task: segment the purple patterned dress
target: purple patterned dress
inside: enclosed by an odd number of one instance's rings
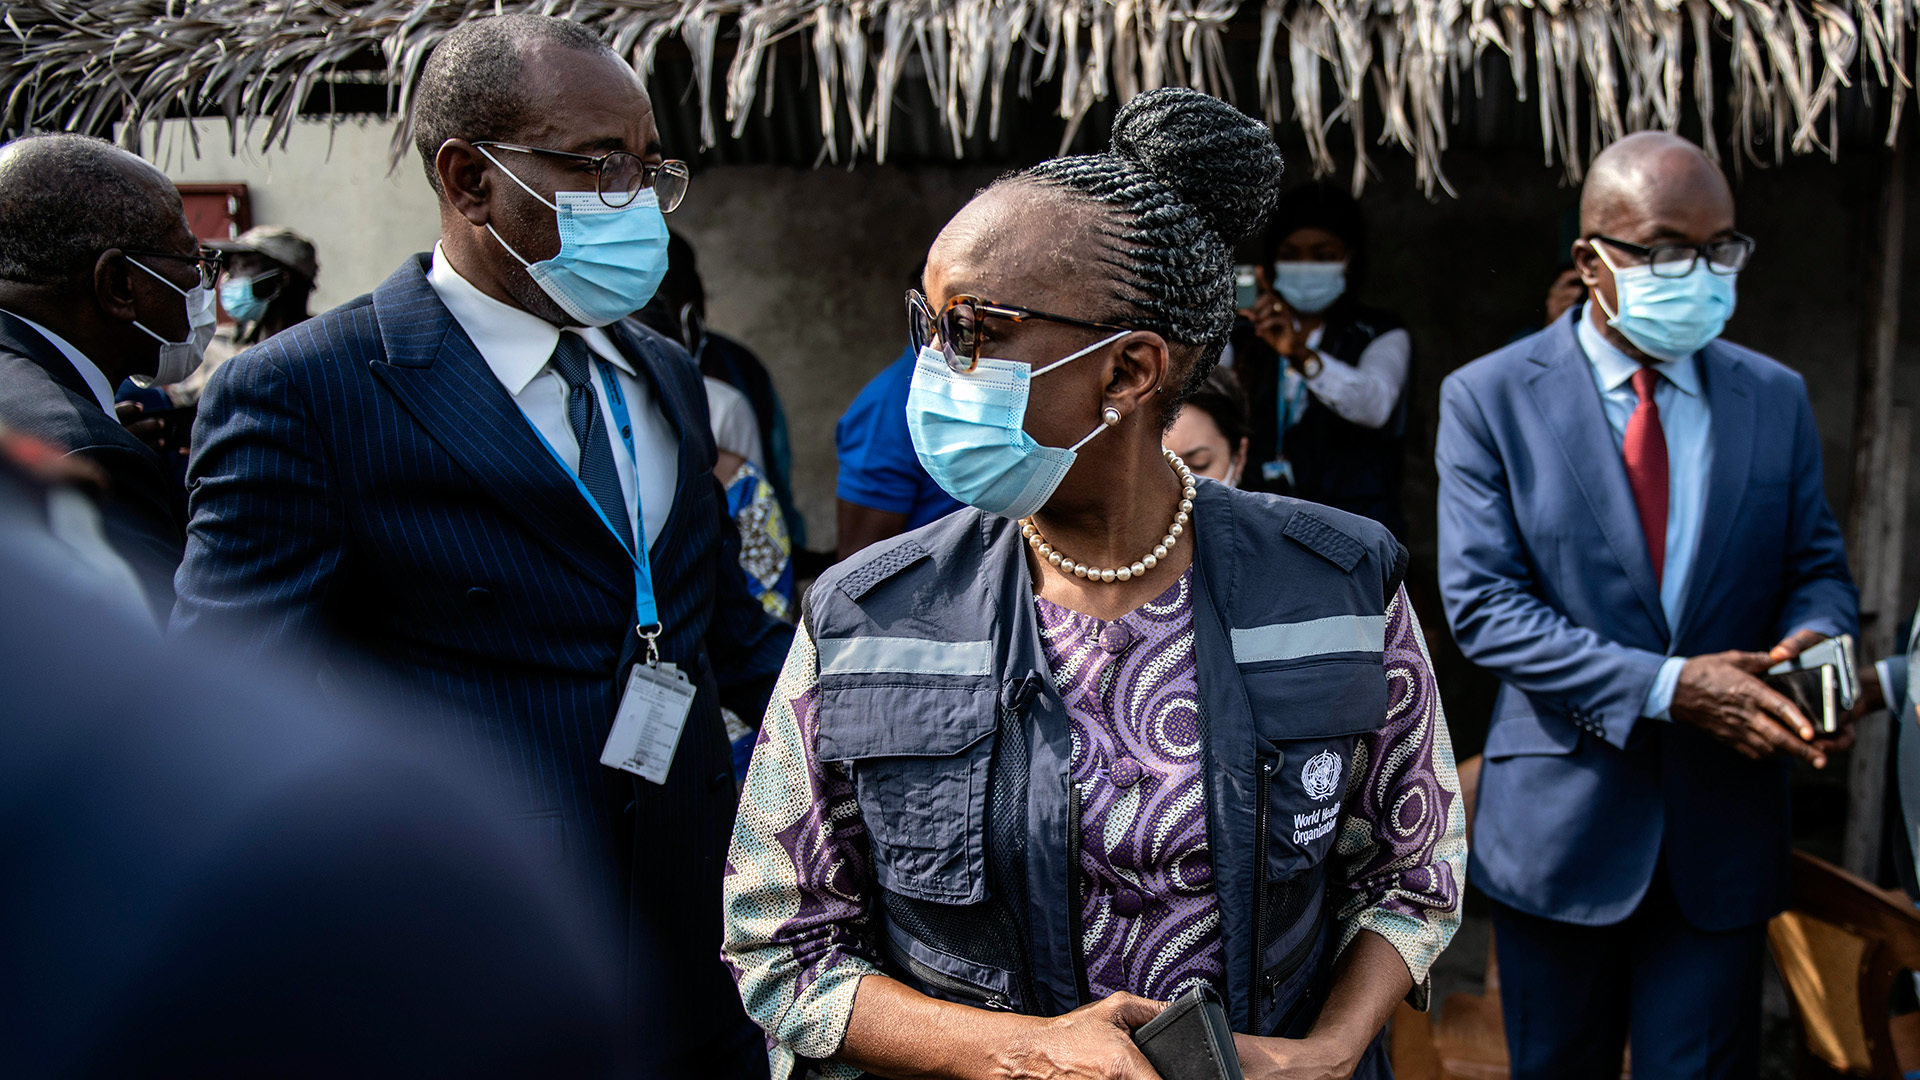
[[[1081,944],[1090,989],[1096,997],[1122,990],[1165,1001],[1202,982],[1224,989],[1220,914],[1213,889],[1203,785],[1205,763],[1198,700],[1189,572],[1157,599],[1109,623],[1036,598],[1043,648],[1072,723],[1072,779],[1080,802]]]

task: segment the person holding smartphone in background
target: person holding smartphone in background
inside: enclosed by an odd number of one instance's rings
[[[1364,223],[1358,203],[1335,188],[1313,183],[1283,194],[1267,234],[1273,246],[1255,271],[1252,304],[1242,307],[1233,342],[1234,365],[1252,404],[1251,468],[1242,483],[1250,488],[1292,495],[1375,519],[1404,539],[1407,525],[1400,504],[1412,344],[1398,316],[1361,305],[1354,295],[1367,267]]]

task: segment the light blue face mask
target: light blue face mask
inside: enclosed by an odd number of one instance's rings
[[[668,263],[668,230],[653,188],[642,189],[629,206],[609,208],[594,190],[557,192],[550,203],[493,157],[483,146],[475,147],[532,196],[556,212],[561,248],[552,258],[531,264],[511,248],[488,223],[487,227],[501,246],[527,269],[531,277],[568,316],[584,326],[605,326],[633,314],[650,301],[664,278]]]
[[[230,278],[221,284],[218,292],[220,305],[236,322],[243,323],[255,322],[263,317],[269,304],[279,293],[278,288],[264,297],[258,295],[258,285],[262,282],[279,276],[279,271],[271,271],[249,278]]]
[[[1734,309],[1736,297],[1735,275],[1713,273],[1702,258],[1685,277],[1671,278],[1653,276],[1650,265],[1616,268],[1599,244],[1589,244],[1613,272],[1619,311],[1609,311],[1597,289],[1592,294],[1612,326],[1640,351],[1659,360],[1676,361],[1691,355],[1719,336]]]
[[[1345,293],[1345,262],[1284,261],[1275,263],[1274,288],[1291,309],[1306,314],[1316,314],[1326,310]]]
[[[987,512],[1018,520],[1029,516],[1045,505],[1075,462],[1078,450],[1110,425],[1103,422],[1070,449],[1043,447],[1023,430],[1031,380],[1118,340],[1133,331],[1122,331],[1037,370],[1017,361],[981,358],[971,374],[953,372],[940,350],[927,346],[918,355],[906,407],[909,428],[917,457],[935,482],[956,499]]]

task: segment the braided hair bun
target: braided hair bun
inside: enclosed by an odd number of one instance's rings
[[[1111,143],[1113,154],[1137,163],[1171,187],[1185,203],[1199,213],[1228,246],[1258,230],[1277,202],[1282,168],[1282,158],[1267,126],[1217,98],[1189,89],[1163,88],[1138,95],[1123,107],[1114,121]]]
[[[1178,392],[1168,396],[1161,419],[1170,425],[1182,401],[1200,388],[1225,347],[1234,320],[1233,245],[1259,228],[1277,200],[1282,161],[1268,128],[1224,102],[1193,90],[1166,88],[1135,96],[1116,116],[1110,152],[1051,159],[1000,181],[1060,188],[1105,207],[1110,219],[1090,241],[1101,246],[1101,263],[1108,268],[1110,304],[1102,319],[1158,334],[1177,347],[1175,356],[1185,367]]]

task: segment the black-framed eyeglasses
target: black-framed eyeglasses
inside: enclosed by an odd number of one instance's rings
[[[226,261],[226,253],[213,248],[201,247],[196,254],[129,249],[122,249],[122,254],[132,257],[161,259],[195,263],[201,284],[204,288],[213,288],[224,270]]]
[[[937,343],[950,369],[961,374],[971,373],[978,367],[982,335],[978,331],[984,318],[999,318],[1016,322],[1039,320],[1092,329],[1129,332],[1136,328],[1049,313],[1014,305],[999,304],[964,294],[950,298],[942,312],[936,313],[929,301],[919,290],[911,289],[906,292],[910,341],[916,351]]]
[[[665,214],[674,211],[684,199],[690,183],[690,171],[686,161],[668,160],[656,165],[647,164],[638,156],[626,151],[612,151],[598,156],[491,141],[481,141],[474,144],[518,153],[547,156],[591,165],[596,177],[596,192],[603,203],[612,208],[623,208],[631,204],[641,191],[650,188],[656,192],[660,210]]]
[[[1637,244],[1598,234],[1587,237],[1589,242],[1600,241],[1642,259],[1655,277],[1674,278],[1687,276],[1701,257],[1706,258],[1709,270],[1722,276],[1730,276],[1745,268],[1755,248],[1755,240],[1735,232],[1731,237],[1702,244],[1676,243],[1662,243],[1649,246]]]

